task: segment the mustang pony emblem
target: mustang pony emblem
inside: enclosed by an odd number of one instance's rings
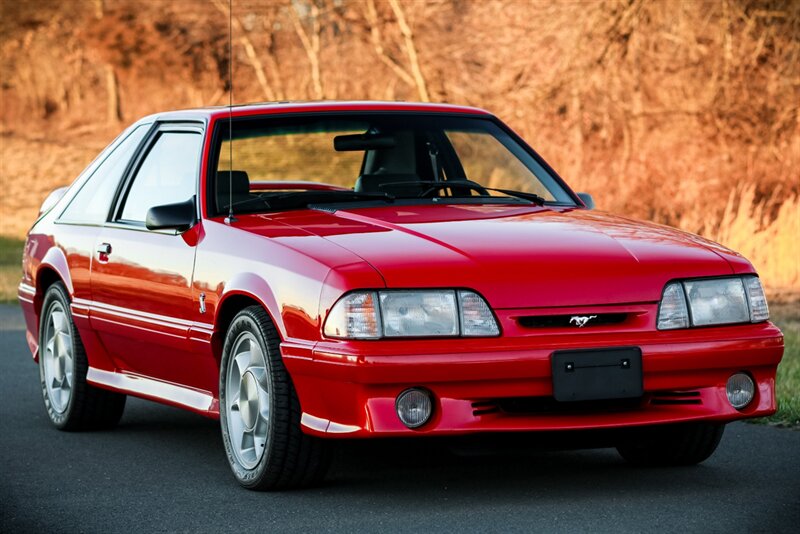
[[[574,323],[578,327],[582,327],[586,325],[589,321],[597,317],[595,314],[590,316],[572,316],[569,322],[570,324]]]

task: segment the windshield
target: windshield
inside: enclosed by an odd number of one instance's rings
[[[233,124],[233,142],[231,146],[227,121],[222,121],[217,132],[216,163],[210,186],[216,214],[226,214],[231,200],[235,214],[301,208],[320,203],[430,202],[545,203],[575,205],[571,195],[529,152],[492,120],[463,116],[365,113],[336,116],[328,115],[308,117],[236,119]]]

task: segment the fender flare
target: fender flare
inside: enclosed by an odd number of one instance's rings
[[[74,297],[74,289],[70,273],[66,256],[61,248],[52,245],[47,251],[33,274],[33,285],[39,290],[39,277],[43,268],[53,270],[60,278],[65,285],[71,298]],[[38,295],[41,299],[44,295]]]
[[[228,299],[235,296],[245,296],[257,301],[265,310],[272,320],[282,339],[286,339],[286,330],[277,300],[273,291],[264,278],[252,272],[245,272],[236,275],[226,283],[220,296],[215,310],[214,321],[214,330],[218,327],[220,319],[220,312]]]

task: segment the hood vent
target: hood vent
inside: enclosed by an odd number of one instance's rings
[[[525,328],[588,328],[620,324],[626,321],[628,317],[629,313],[600,313],[596,314],[583,314],[524,316],[518,318],[517,320],[520,325]]]

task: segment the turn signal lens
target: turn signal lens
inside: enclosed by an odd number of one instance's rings
[[[324,331],[325,335],[338,338],[373,339],[379,338],[381,334],[380,316],[377,307],[377,297],[375,292],[355,292],[345,296],[336,303],[329,314],[325,324]]]
[[[759,278],[755,276],[749,276],[744,279],[747,292],[750,309],[750,319],[753,323],[765,321],[769,319],[769,314],[768,305],[762,285]]]
[[[492,312],[485,300],[477,294],[471,291],[459,291],[458,296],[461,314],[461,321],[462,335],[467,336],[495,336],[499,335],[499,328]]]
[[[659,310],[657,328],[661,330],[684,328],[689,327],[689,320],[686,299],[681,282],[674,282],[667,285],[664,291]]]

